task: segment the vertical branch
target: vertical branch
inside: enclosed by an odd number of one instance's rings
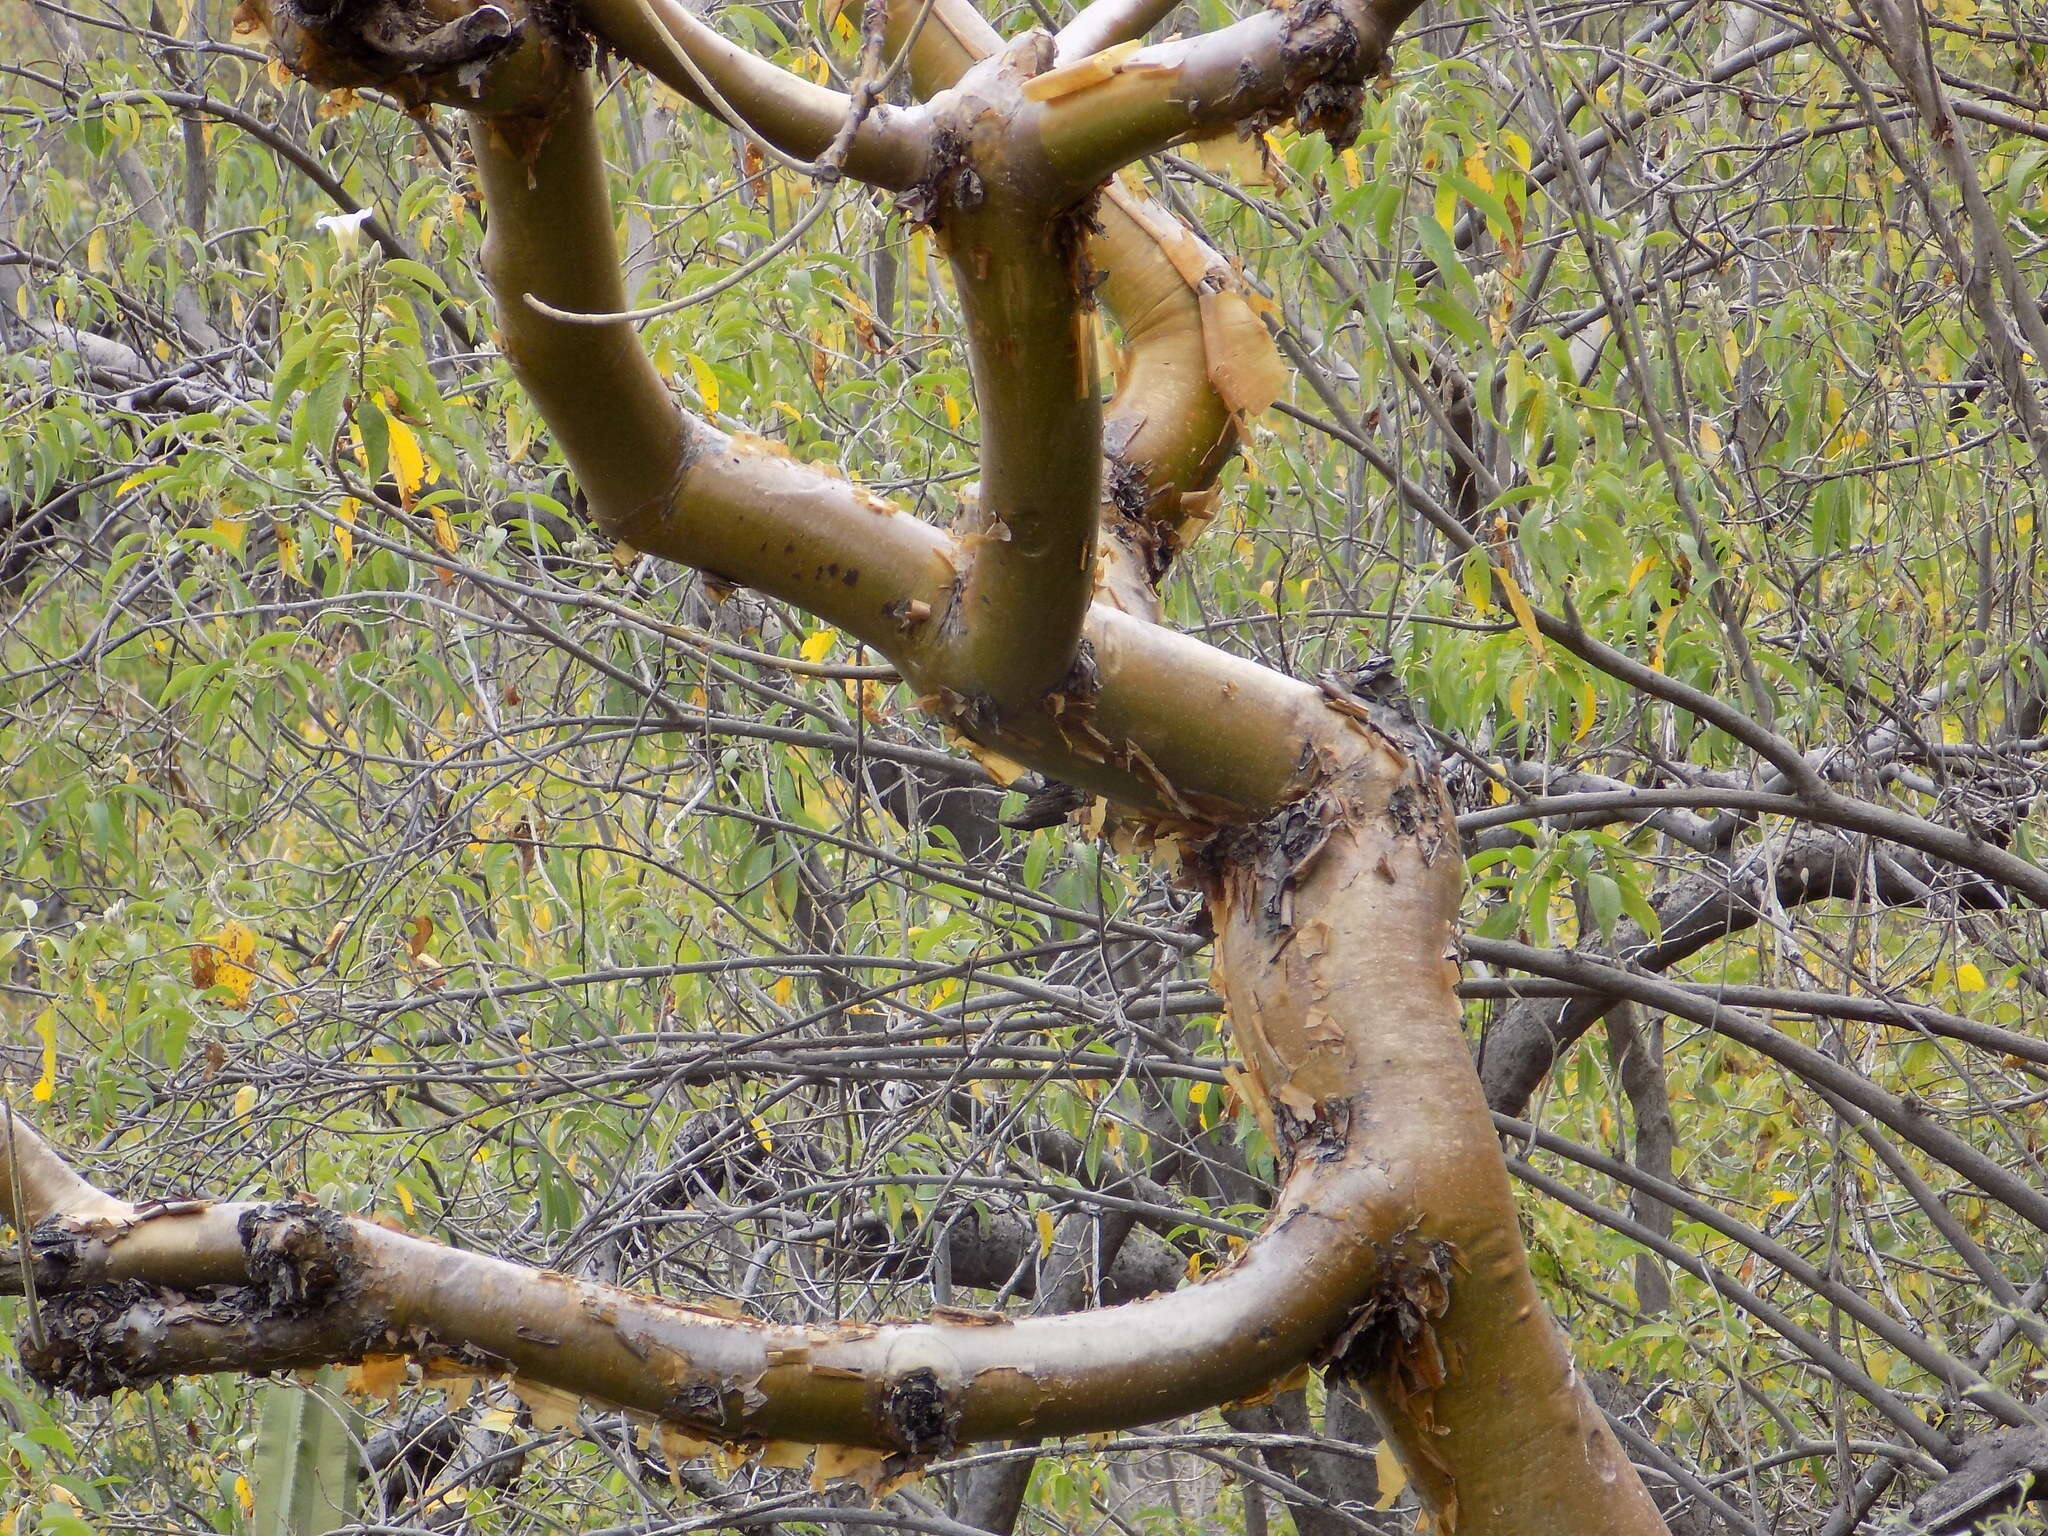
[[[1092,198],[1066,202],[1039,178],[1015,131],[1023,82],[1044,69],[1050,40],[1035,34],[975,68],[950,94],[946,123],[959,159],[943,172],[929,212],[960,292],[981,437],[981,481],[963,531],[969,562],[949,620],[958,678],[1002,715],[1029,711],[1067,679],[1092,593],[1101,475],[1102,418],[1093,337],[1084,320],[1086,243],[1092,224]]]

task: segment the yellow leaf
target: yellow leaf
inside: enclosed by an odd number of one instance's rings
[[[1389,1442],[1382,1439],[1374,1452],[1379,1485],[1381,1492],[1375,1508],[1382,1510],[1391,1509],[1406,1486],[1407,1478]]]
[[[1511,715],[1518,721],[1526,721],[1528,709],[1527,701],[1529,689],[1536,675],[1532,668],[1518,674],[1512,681],[1508,691],[1507,702]]]
[[[41,1071],[32,1091],[33,1100],[47,1103],[53,1096],[56,1077],[57,1055],[56,1028],[56,1014],[54,1008],[45,1008],[35,1022],[35,1030],[41,1042]]]
[[[714,1443],[664,1420],[657,1429],[663,1458],[675,1469],[684,1463],[704,1456],[714,1448]]]
[[[962,415],[959,403],[950,393],[942,393],[941,398],[949,429],[957,433],[962,427]]]
[[[336,512],[337,522],[334,531],[334,541],[337,552],[344,566],[351,564],[353,556],[353,539],[352,528],[357,519],[359,504],[355,497],[342,497]]]
[[[437,504],[431,510],[434,542],[444,553],[453,554],[460,549],[460,539],[444,506]]]
[[[1220,134],[1196,141],[1191,146],[1197,159],[1210,170],[1246,186],[1270,186],[1273,178],[1265,154],[1266,141],[1262,138],[1241,138],[1233,125]]]
[[[1475,153],[1465,159],[1462,167],[1464,175],[1483,191],[1492,193],[1495,189],[1494,179],[1485,153]]]
[[[1210,1094],[1212,1085],[1205,1081],[1198,1081],[1191,1084],[1188,1091],[1188,1101],[1191,1106],[1198,1106],[1206,1102]]]
[[[255,935],[247,926],[237,922],[229,922],[213,938],[213,946],[217,952],[213,984],[227,990],[231,1002],[239,1006],[247,1003],[256,976],[250,966],[255,950]]]
[[[715,416],[720,410],[720,394],[718,381],[708,363],[697,353],[689,352],[686,359],[705,411]]]
[[[1440,226],[1448,233],[1455,233],[1458,197],[1455,187],[1447,181],[1439,184],[1435,193],[1434,215]]]
[[[1590,676],[1583,676],[1580,681],[1579,712],[1574,731],[1573,741],[1583,740],[1590,732],[1597,717],[1597,699]]]
[[[1546,651],[1545,641],[1538,627],[1533,609],[1510,571],[1503,567],[1496,571],[1511,610],[1539,661],[1545,659]]]
[[[1626,591],[1632,593],[1643,577],[1659,563],[1661,557],[1657,554],[1653,553],[1641,557],[1630,570],[1626,585]]]
[[[255,1106],[257,1098],[257,1090],[254,1084],[245,1084],[237,1090],[233,1101],[232,1112],[237,1119],[248,1116]]]
[[[1050,1211],[1042,1208],[1035,1213],[1035,1223],[1038,1236],[1041,1256],[1049,1255],[1053,1245],[1056,1231],[1054,1219]]]
[[[852,1480],[867,1486],[879,1484],[881,1472],[887,1460],[887,1453],[863,1447],[854,1447],[832,1444],[822,1444],[817,1447],[811,1482],[813,1488],[821,1490],[829,1483],[838,1480]]]
[[[1000,786],[1007,787],[1017,781],[1027,770],[1021,765],[1002,754],[985,747],[970,738],[960,737],[959,743],[991,776]]]
[[[109,267],[107,251],[107,236],[103,226],[94,226],[88,237],[86,257],[88,268],[96,272],[106,272]]]
[[[823,628],[809,635],[800,647],[800,654],[803,660],[815,663],[821,661],[831,653],[837,640],[837,632],[830,628]]]
[[[414,1198],[406,1185],[402,1182],[394,1182],[394,1189],[405,1216],[409,1219],[413,1219],[416,1215],[416,1206]]]
[[[749,1116],[749,1123],[764,1151],[772,1151],[774,1146],[773,1137],[766,1123],[760,1115]]]
[[[1340,153],[1340,159],[1348,185],[1352,188],[1358,188],[1362,183],[1362,172],[1361,165],[1355,150],[1347,149]]]
[[[1701,449],[1708,454],[1715,455],[1721,451],[1723,442],[1717,429],[1710,422],[1700,421],[1698,428],[1698,439]]]
[[[1986,980],[1981,970],[1974,963],[1964,962],[1956,968],[1956,984],[1959,991],[1967,993],[1982,992],[1986,987]]]
[[[535,1431],[545,1433],[560,1429],[574,1429],[578,1424],[580,1405],[579,1396],[536,1383],[516,1379],[511,1383],[513,1392],[528,1406]]]
[[[233,1491],[245,1517],[253,1517],[255,1505],[254,1491],[247,1476],[238,1474],[233,1485]]]
[[[425,481],[425,462],[418,440],[411,427],[380,405],[379,409],[387,424],[391,468],[397,484],[402,505],[410,509],[415,495]]]

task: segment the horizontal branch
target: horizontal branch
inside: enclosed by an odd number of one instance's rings
[[[842,163],[826,171],[897,192],[908,189],[927,173],[933,137],[926,113],[877,102],[870,105],[784,70],[724,37],[679,0],[582,0],[577,15],[612,49],[700,107],[787,156],[814,163],[850,130]]]
[[[1251,131],[1290,118],[1303,130],[1321,132],[1340,148],[1356,137],[1365,82],[1381,67],[1396,28],[1415,7],[1409,0],[1310,0],[1299,5],[1270,7],[1219,30],[1146,48],[1114,63],[1108,79],[1046,100],[1036,131],[1046,159],[1077,187],[1094,185],[1124,166],[1185,140],[1227,131]]]

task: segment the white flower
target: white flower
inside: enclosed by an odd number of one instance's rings
[[[373,209],[367,206],[350,213],[341,213],[325,215],[316,220],[316,227],[332,234],[343,254],[353,254],[360,244],[363,227],[372,214]]]

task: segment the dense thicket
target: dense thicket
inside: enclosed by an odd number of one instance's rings
[[[314,91],[270,59],[260,11],[206,0],[30,0],[0,30],[0,1012],[15,1107],[123,1196],[312,1197],[474,1250],[795,1325],[965,1309],[1056,1315],[1180,1287],[1231,1262],[1273,1203],[1276,1153],[1205,966],[1209,922],[1179,871],[1183,840],[966,740],[851,633],[605,536],[501,351],[474,154],[454,117],[367,90]],[[2026,3],[1671,4],[1427,7],[1409,22],[1344,149],[1286,123],[1152,154],[1125,178],[1221,253],[1205,355],[1224,408],[1170,520],[1167,623],[1350,701],[1404,693],[1443,753],[1467,860],[1462,996],[1544,1294],[1674,1531],[1965,1530],[2048,1470],[2044,994],[2040,794],[2048,725],[2038,510],[2048,332],[2048,12]],[[1347,1388],[1294,1376],[1261,1399],[1110,1436],[966,1448],[869,1508],[779,1440],[718,1452],[574,1399],[432,1380],[382,1356],[294,1384],[192,1377],[82,1408],[0,1374],[14,1534],[331,1526],[516,1532],[856,1527],[1331,1535],[1412,1529],[1414,1493]],[[964,304],[918,203],[811,176],[599,49],[602,139],[637,330],[674,394],[714,425],[943,525],[986,530]],[[706,12],[724,35],[822,85],[868,78],[858,9],[780,0]],[[1153,311],[1114,291],[1090,322],[1105,391],[1132,385]],[[989,18],[1008,37],[1069,19],[1035,1]],[[1201,0],[1156,29],[1196,35],[1236,14]],[[1242,314],[1270,329],[1289,373],[1225,325]],[[1148,422],[1111,412],[1111,465]]]

